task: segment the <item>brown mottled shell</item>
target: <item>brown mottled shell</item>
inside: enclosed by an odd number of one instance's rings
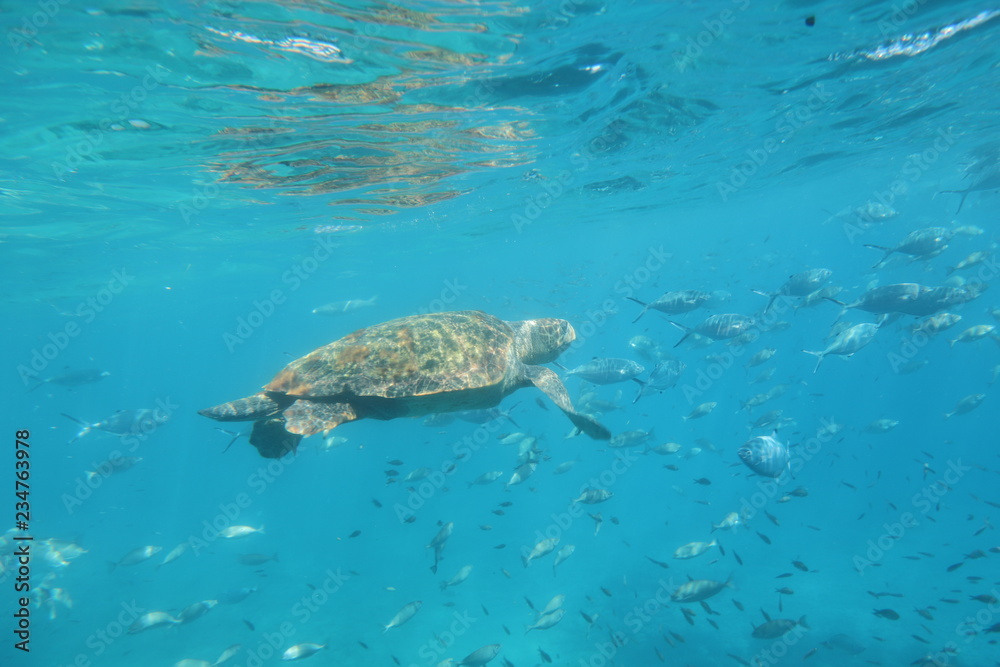
[[[389,398],[402,398],[488,387],[504,382],[513,352],[514,332],[504,321],[479,311],[461,311],[404,317],[359,330],[318,349],[286,366],[264,389],[302,397],[328,397],[348,394]]]

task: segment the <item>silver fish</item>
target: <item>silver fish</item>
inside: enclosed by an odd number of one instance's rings
[[[737,454],[741,461],[757,474],[768,477],[777,478],[781,476],[783,472],[789,468],[790,454],[787,446],[776,439],[776,433],[769,436],[758,436],[750,439],[738,450]]]
[[[189,623],[199,618],[204,615],[218,604],[218,600],[204,600],[185,607],[177,616],[177,620],[181,623]]]
[[[292,661],[307,658],[317,653],[322,649],[326,648],[326,644],[302,643],[291,647],[284,652],[281,659],[284,661]]]
[[[576,547],[573,545],[565,545],[555,554],[553,565],[553,574],[556,574],[556,568],[570,557],[575,551]]]
[[[814,351],[802,350],[807,353],[815,355],[819,358],[813,372],[817,372],[824,358],[829,355],[851,356],[871,342],[878,330],[879,325],[871,323],[862,323],[849,328],[837,335],[827,348],[821,351]]]
[[[752,290],[757,294],[770,297],[768,303],[764,309],[765,314],[771,308],[775,300],[780,296],[804,297],[822,288],[832,275],[832,271],[824,268],[816,268],[791,275],[785,283],[775,292],[770,293],[757,290]]]
[[[422,605],[422,601],[415,601],[407,604],[399,610],[384,628],[384,633],[390,629],[398,627],[412,619],[414,615],[418,612]]]
[[[686,603],[703,601],[712,597],[731,585],[730,581],[722,582],[711,580],[689,580],[677,588],[671,595],[671,599],[677,602]]]
[[[127,553],[118,561],[109,565],[112,571],[119,566],[129,566],[138,564],[147,560],[161,551],[163,547],[157,546],[144,546],[132,550]]]
[[[175,625],[181,622],[166,612],[154,611],[142,615],[131,624],[128,630],[128,634],[137,634],[146,630],[162,627],[169,625]]]
[[[501,644],[494,644],[481,647],[464,658],[456,664],[457,666],[472,667],[481,667],[487,664],[495,658],[499,653],[501,648]]]
[[[806,617],[802,616],[799,620],[781,619],[768,620],[764,623],[755,627],[752,633],[752,637],[760,639],[776,639],[782,636],[797,626],[810,629],[806,621]]]
[[[32,387],[28,391],[33,391],[46,384],[55,384],[66,387],[76,387],[96,382],[110,375],[109,372],[96,369],[85,369],[74,371],[67,371],[61,374],[44,378],[33,378],[39,383]]]
[[[603,385],[627,381],[644,372],[643,366],[629,359],[617,358],[596,358],[587,363],[568,371],[567,375],[574,375],[591,383]]]
[[[900,253],[909,255],[915,258],[926,259],[936,256],[948,247],[948,242],[954,235],[954,231],[941,227],[931,227],[910,232],[897,246],[891,248],[865,243],[865,247],[882,250],[886,253],[881,260],[872,267],[877,268],[882,266],[893,253]]]
[[[627,298],[643,306],[643,310],[632,322],[637,322],[647,311],[651,309],[668,314],[680,314],[689,312],[707,303],[713,298],[712,294],[696,290],[668,291],[652,302],[644,302],[632,297]]]
[[[642,397],[650,394],[664,391],[676,385],[682,372],[686,369],[686,365],[682,361],[669,360],[655,365],[647,380],[643,381],[636,378],[631,379],[641,386],[632,402],[634,404]]]
[[[685,332],[681,339],[673,346],[676,347],[694,333],[714,340],[722,340],[736,337],[749,330],[755,323],[755,319],[740,314],[729,313],[712,315],[693,328],[671,321],[673,325]]]
[[[558,609],[554,611],[540,616],[532,625],[527,628],[525,634],[526,634],[532,630],[542,630],[551,628],[561,621],[565,614],[565,610],[561,609]]]
[[[980,406],[987,396],[983,392],[966,396],[957,403],[953,411],[945,414],[944,417],[947,419],[955,415],[961,415],[970,412]]]
[[[355,311],[364,308],[376,305],[377,295],[367,299],[353,299],[333,302],[318,307],[312,310],[312,314],[330,316],[335,316]]]
[[[121,436],[130,435],[143,435],[151,432],[168,420],[170,415],[165,411],[158,408],[153,409],[119,410],[107,418],[95,423],[88,423],[61,412],[61,415],[80,424],[83,428],[67,443],[70,444],[94,430],[99,430]]]

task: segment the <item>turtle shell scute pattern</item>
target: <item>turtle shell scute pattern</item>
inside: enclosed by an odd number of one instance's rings
[[[289,364],[264,388],[268,391],[303,397],[329,397],[345,395],[402,398],[482,388],[501,384],[508,374],[513,346],[513,331],[504,321],[479,311],[462,311],[404,317],[356,331]]]

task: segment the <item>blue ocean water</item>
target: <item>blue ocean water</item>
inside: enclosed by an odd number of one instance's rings
[[[534,665],[988,665],[997,661],[997,435],[993,389],[1000,353],[988,327],[996,323],[992,292],[943,308],[962,320],[938,335],[915,332],[916,316],[889,316],[870,343],[846,361],[802,353],[827,348],[834,324],[876,322],[877,314],[784,295],[765,313],[766,297],[796,272],[826,267],[846,304],[877,286],[911,282],[978,293],[994,283],[1000,155],[997,76],[999,8],[983,2],[575,2],[64,2],[1,3],[4,289],[8,526],[2,551],[3,665],[207,665],[238,644],[225,665],[276,665],[293,645],[324,644],[309,664],[391,665],[486,664],[472,652],[499,643],[493,664]],[[414,313],[478,309],[508,320],[558,316],[574,324],[579,339],[558,361],[569,369],[599,357],[632,359],[651,371],[657,354],[686,364],[676,386],[633,403],[635,382],[595,386],[560,372],[573,399],[616,433],[652,431],[648,443],[621,448],[570,433],[571,424],[536,389],[521,389],[500,404],[515,422],[358,421],[304,440],[295,457],[265,460],[242,437],[235,441],[196,411],[254,393],[288,362],[359,328]],[[793,468],[774,481],[753,475],[737,456],[755,420],[772,409]],[[722,312],[755,317],[749,342],[677,343],[686,327]],[[714,293],[708,305],[688,313],[639,315],[641,302],[687,288]],[[29,528],[15,529],[15,488],[19,430],[30,430]],[[878,259],[913,231],[941,226],[948,248]],[[79,426],[141,408],[158,417],[121,436]],[[512,485],[519,444],[500,443],[513,432],[536,438],[533,475]],[[689,578],[730,584],[702,604],[670,599]],[[521,561],[545,537],[576,550],[553,571],[554,553]],[[552,628],[525,631],[557,594],[565,614]],[[20,591],[15,550],[31,535],[29,591]],[[796,622],[786,634],[758,639],[763,613]],[[21,596],[28,596],[30,653],[16,648]],[[455,524],[436,574],[431,541],[447,522]],[[587,488],[607,489],[613,497],[595,506],[572,502]],[[385,632],[395,614],[414,600],[423,602],[411,621]],[[692,560],[672,557],[682,544],[718,541]],[[961,399],[978,393],[983,405],[946,419]],[[228,539],[219,534],[234,525],[264,530]],[[469,484],[489,470],[503,472],[491,485]],[[769,362],[747,365],[765,347],[776,350]],[[709,415],[684,420],[699,405],[715,402]],[[468,581],[440,589],[467,564]],[[345,312],[331,316],[311,311],[338,302]],[[664,442],[681,446],[673,455],[648,451]],[[771,399],[749,410],[742,403],[770,391]],[[712,530],[732,512],[742,525]],[[214,600],[201,618],[186,607]],[[67,373],[106,371],[77,382]]]

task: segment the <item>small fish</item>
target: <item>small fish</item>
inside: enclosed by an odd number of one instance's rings
[[[292,661],[307,658],[317,653],[322,649],[326,648],[326,644],[302,643],[288,648],[282,655],[282,661]]]
[[[352,299],[332,302],[315,308],[311,311],[313,315],[335,316],[353,312],[357,310],[376,305],[377,295],[367,299]]]
[[[34,373],[28,372],[38,384],[28,389],[28,392],[33,391],[45,384],[54,384],[70,388],[81,386],[99,381],[104,378],[110,376],[109,372],[96,369],[84,369],[74,371],[66,370],[61,374],[44,378],[39,378]]]
[[[246,619],[242,619],[243,623],[252,631],[255,631],[255,625],[250,621]]]
[[[701,418],[709,414],[717,406],[717,402],[706,402],[697,406],[687,415],[681,418],[685,421]]]
[[[771,539],[767,536],[759,532],[755,531],[758,537],[768,545],[772,544],[772,543]]]
[[[384,627],[383,633],[391,629],[399,627],[409,621],[420,609],[423,602],[418,600],[404,605]]]
[[[278,553],[270,554],[250,553],[252,554],[242,554],[238,555],[238,560],[242,565],[251,566],[258,566],[271,561],[278,561]]]
[[[255,528],[248,526],[237,525],[235,526],[229,526],[218,533],[219,537],[226,539],[232,539],[244,537],[257,533],[264,534],[264,525],[259,528]]]
[[[157,546],[144,546],[132,550],[127,553],[118,561],[110,564],[110,570],[113,571],[116,567],[123,566],[130,566],[142,563],[161,551],[163,547]]]
[[[885,608],[887,609],[882,609],[874,610],[873,614],[879,617],[894,621],[899,619],[900,617],[898,613],[891,609]]]

